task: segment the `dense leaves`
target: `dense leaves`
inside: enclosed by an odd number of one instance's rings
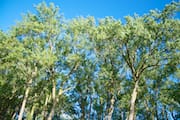
[[[28,13],[23,16],[23,20],[19,22],[6,33],[0,30],[0,112],[0,119],[4,120],[9,119],[27,120],[36,119],[44,120],[75,119],[122,120],[126,119],[130,120],[139,119],[139,120],[150,119],[172,119],[176,120],[180,118],[180,47],[180,21],[173,16],[178,12],[180,3],[172,2],[161,11],[153,10],[142,16],[135,15],[125,17],[126,22],[124,23],[111,17],[107,17],[98,21],[91,17],[84,18],[80,17],[71,20],[67,22],[59,12],[59,8],[52,3],[48,6],[44,2],[36,6],[36,13]]]

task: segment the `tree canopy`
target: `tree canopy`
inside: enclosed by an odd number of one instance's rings
[[[126,16],[124,23],[119,20],[112,17],[106,17],[97,21],[93,16],[85,17],[78,17],[68,21],[59,12],[59,8],[52,3],[48,5],[44,2],[36,5],[36,13],[28,13],[24,15],[22,21],[20,21],[7,32],[0,31],[0,112],[0,120],[6,120],[10,119],[17,120],[25,119],[30,120],[80,120],[126,120],[148,120],[152,119],[162,120],[171,119],[176,120],[180,119],[180,26],[180,20],[173,15],[179,12],[180,3],[176,2],[166,5],[162,11],[152,10],[148,13],[143,15]]]

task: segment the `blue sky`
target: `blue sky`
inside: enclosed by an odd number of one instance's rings
[[[37,4],[43,1],[48,2],[46,3],[52,2],[56,5],[60,7],[60,12],[64,14],[65,18],[71,19],[71,18],[79,16],[86,16],[90,15],[95,17],[96,18],[102,18],[108,16],[113,16],[114,18],[123,20],[123,17],[128,15],[132,15],[135,13],[141,15],[148,12],[149,10],[153,9],[157,9],[162,10],[164,6],[172,1],[173,0],[0,0],[0,29],[5,30],[9,30],[10,26],[15,25],[16,21],[22,20],[21,19],[21,17],[23,13],[25,13],[29,11],[34,12],[35,9],[34,9],[33,5]],[[178,17],[179,19],[179,14]]]

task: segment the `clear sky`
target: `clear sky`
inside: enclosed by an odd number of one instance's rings
[[[47,3],[52,2],[56,5],[60,7],[60,12],[64,14],[65,18],[69,19],[78,16],[86,16],[90,15],[95,17],[96,18],[102,18],[106,16],[113,16],[114,18],[123,20],[123,17],[128,15],[132,15],[135,13],[141,15],[148,12],[149,10],[153,9],[157,9],[162,10],[164,6],[172,1],[173,0],[0,0],[0,29],[4,30],[8,30],[10,26],[14,25],[16,21],[22,20],[21,19],[22,14],[27,12],[29,11],[33,12],[35,10],[33,6],[34,5],[44,1]],[[180,18],[179,14],[178,14],[177,18]],[[179,0],[174,0],[177,1]]]

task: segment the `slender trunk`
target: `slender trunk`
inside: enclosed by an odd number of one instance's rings
[[[107,111],[108,111],[107,116],[106,115],[104,119],[107,120],[111,120],[112,118],[112,116],[114,109],[115,98],[113,94],[112,97],[110,100],[110,104]]]
[[[125,120],[126,116],[125,110],[122,109],[121,112],[121,120]]]
[[[32,83],[32,79],[28,82],[28,86],[27,86],[23,100],[20,111],[18,118],[18,120],[22,120],[24,111],[25,110],[25,106],[27,101],[30,89],[29,83],[30,85]]]
[[[91,116],[91,112],[92,102],[92,98],[90,94],[90,104],[88,116],[88,120],[90,120]]]
[[[17,112],[14,112],[11,118],[13,120],[15,119],[16,113]]]
[[[53,120],[51,119],[55,116],[54,115],[55,110],[56,102],[53,102],[53,105],[51,109],[50,113],[48,117],[48,120]]]
[[[105,112],[104,119],[107,119],[107,115],[108,116],[111,104],[111,100],[112,96],[110,93],[111,92],[107,92],[107,97],[106,101]]]
[[[31,109],[30,115],[31,119],[33,119],[35,106],[34,104]]]
[[[152,113],[150,118],[153,120],[155,120],[156,119],[155,114],[155,113],[152,109],[151,111]]]
[[[55,80],[51,81],[53,82],[52,95],[52,99],[53,105],[51,109],[50,113],[48,117],[48,120],[52,120],[52,119],[54,115],[56,103],[56,85]]]
[[[23,115],[25,108],[25,107],[27,100],[30,88],[31,87],[27,87],[25,93],[25,94],[21,107],[19,115],[18,120],[22,120]]]
[[[138,86],[139,80],[135,80],[135,85],[133,91],[131,95],[130,108],[130,109],[129,113],[130,111],[129,115],[128,120],[135,120],[135,104],[137,96],[138,91],[136,90],[138,90]]]
[[[124,120],[124,113],[125,112],[121,111],[121,120]]]
[[[46,110],[49,97],[49,95],[46,95],[45,104],[44,102],[43,110],[41,114],[42,115],[42,119],[45,120],[46,116]]]
[[[87,119],[86,116],[86,105],[85,107],[86,103],[87,97],[83,98],[83,94],[80,98],[80,102],[81,114],[80,120],[83,120]]]
[[[148,100],[146,98],[144,101],[145,111],[146,111],[144,116],[146,120],[147,119],[149,118],[149,113]]]
[[[156,91],[155,95],[156,93],[155,104],[155,113],[157,120],[159,120],[158,111],[158,102],[157,104],[158,96],[158,91]]]
[[[103,104],[100,100],[99,102],[99,109],[97,113],[97,118],[98,120],[102,120],[103,118],[104,109],[103,111],[104,106],[104,102]]]
[[[107,106],[107,102],[105,102],[101,105],[103,105],[102,110],[101,120],[103,120],[103,119],[106,115],[106,109],[105,109]]]
[[[82,98],[84,97],[81,97],[81,106],[80,104],[81,108],[81,111],[82,115],[81,116],[81,120],[85,120],[85,100],[87,100]]]
[[[114,107],[115,99],[114,94],[111,99],[111,105],[110,106],[108,115],[107,120],[111,120],[112,119],[112,115],[114,110]]]

